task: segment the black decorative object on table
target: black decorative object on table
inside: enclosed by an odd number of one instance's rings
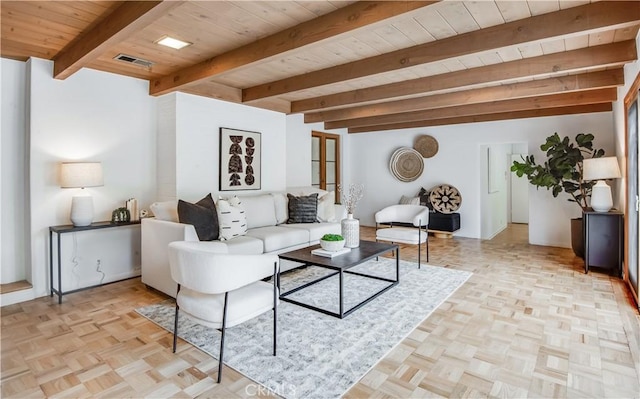
[[[131,221],[131,217],[130,212],[127,208],[123,207],[121,207],[116,209],[112,212],[111,223],[127,223]]]

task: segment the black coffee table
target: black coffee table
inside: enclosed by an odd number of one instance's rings
[[[327,275],[280,294],[281,300],[342,319],[399,283],[399,245],[393,244],[365,241],[360,241],[360,247],[351,249],[348,253],[331,258],[314,255],[310,251],[321,247],[318,245],[280,254],[278,258],[301,263],[321,267],[336,271]],[[334,312],[288,298],[292,294],[335,275],[339,275],[339,313]],[[390,284],[348,310],[344,309],[344,273],[389,282]],[[396,277],[392,279],[370,275],[348,270],[356,266],[391,251],[395,251],[396,257]]]

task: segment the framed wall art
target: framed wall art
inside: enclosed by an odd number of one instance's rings
[[[257,190],[261,189],[261,134],[262,133],[221,127],[220,130],[220,146],[219,191]]]

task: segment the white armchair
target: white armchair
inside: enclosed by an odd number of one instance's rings
[[[266,254],[258,255],[245,255],[218,253],[213,249],[205,248],[197,243],[185,241],[169,243],[169,259],[171,276],[177,284],[176,307],[174,326],[173,352],[175,353],[177,340],[179,311],[180,309],[198,323],[221,331],[218,378],[221,382],[224,349],[225,329],[237,325],[268,311],[273,310],[273,355],[276,355],[277,331],[277,307],[279,299],[279,290],[277,284],[278,264],[278,256]],[[273,276],[273,284],[261,280]]]
[[[418,246],[418,266],[420,269],[421,261],[421,243],[425,244],[427,263],[429,259],[428,235],[429,211],[427,207],[418,205],[392,205],[381,210],[375,214],[376,228],[376,241],[387,241],[395,243],[413,244]],[[389,224],[391,227],[379,228],[379,223]],[[393,223],[400,223],[404,226],[394,226]],[[407,224],[414,227],[405,227]]]

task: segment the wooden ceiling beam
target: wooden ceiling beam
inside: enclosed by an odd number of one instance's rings
[[[608,1],[594,3],[536,16],[466,33],[368,58],[251,87],[243,90],[243,98],[245,102],[364,77],[476,53],[480,53],[523,44],[540,42],[570,35],[597,33],[601,31],[628,27],[640,22],[640,8],[626,1]]]
[[[182,1],[125,1],[104,20],[76,40],[69,46],[61,51],[54,59],[54,79],[65,79],[100,56],[112,46],[124,40],[136,32],[144,28],[174,8],[180,5]]]
[[[468,105],[464,105],[394,114],[326,122],[325,129],[349,128],[355,127],[370,126],[435,119],[439,119],[475,115],[520,111],[535,109],[551,108],[611,102],[617,100],[617,88],[606,88],[577,92],[556,94],[527,98],[497,101]]]
[[[546,55],[464,70],[378,86],[291,102],[291,112],[296,113],[321,109],[327,109],[346,106],[361,103],[370,103],[392,98],[401,98],[425,93],[464,87],[473,87],[474,85],[513,80],[528,77],[544,76],[559,73],[609,66],[617,66],[636,60],[637,56],[635,39],[627,41]]]
[[[150,95],[159,95],[178,90],[187,85],[194,84],[224,72],[266,59],[308,45],[366,26],[436,3],[438,1],[361,1],[330,13],[292,27],[238,48],[208,59],[204,61],[171,74],[154,80],[150,84]]]
[[[324,122],[335,120],[341,120],[399,113],[428,109],[448,107],[463,104],[472,104],[498,100],[512,99],[567,92],[571,92],[618,86],[624,85],[624,72],[622,68],[617,69],[550,78],[475,89],[427,96],[361,106],[305,114],[304,119],[305,123]]]
[[[241,98],[241,90],[236,88],[231,87],[213,82],[202,82],[201,84],[192,86],[184,89],[182,92],[226,101],[238,103]]]
[[[365,133],[379,131],[387,131],[404,129],[470,123],[528,118],[589,113],[613,111],[612,103],[604,103],[563,107],[529,110],[510,112],[447,118],[393,124],[351,128],[348,129],[348,133]]]

